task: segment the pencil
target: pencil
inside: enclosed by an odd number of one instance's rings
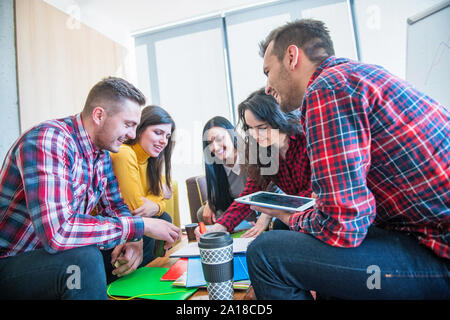
[[[206,230],[204,222],[199,222],[199,228],[200,234],[204,234]]]

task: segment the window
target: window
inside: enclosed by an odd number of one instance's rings
[[[179,182],[180,211],[184,213],[180,218],[182,225],[189,222],[187,194],[184,181],[190,177],[204,174],[202,146],[202,130],[205,123],[214,116],[222,115],[236,124],[236,108],[250,93],[265,85],[266,80],[262,70],[263,61],[259,54],[259,42],[265,38],[272,29],[285,23],[303,17],[319,18],[328,24],[332,36],[339,40],[335,41],[336,53],[356,58],[355,43],[352,22],[350,18],[348,1],[340,0],[298,0],[296,1],[283,1],[255,6],[210,16],[200,20],[177,25],[136,36],[136,54],[139,85],[147,97],[150,103],[159,105],[168,111],[175,121],[177,128],[175,135],[176,145],[172,159],[173,178]]]

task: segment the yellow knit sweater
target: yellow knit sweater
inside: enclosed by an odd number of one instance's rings
[[[122,145],[118,153],[110,153],[112,160],[114,172],[117,178],[122,196],[130,211],[132,211],[142,206],[143,202],[142,197],[145,197],[159,205],[160,209],[157,216],[164,212],[166,204],[162,195],[156,195],[148,191],[147,164],[149,156],[137,142],[134,146]]]

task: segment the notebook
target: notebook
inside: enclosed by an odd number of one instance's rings
[[[201,259],[198,257],[191,257],[188,261],[186,280],[186,288],[202,286],[206,284],[201,263]],[[245,280],[249,280],[246,258],[245,254],[235,254],[233,260],[233,267],[234,272],[233,281]]]
[[[250,284],[250,280],[240,280],[238,281],[234,281],[233,284],[233,288],[236,290],[247,290],[249,287],[251,283]],[[187,272],[185,272],[175,281],[172,284],[172,286],[182,287],[186,287],[186,280]],[[199,287],[200,288],[206,288],[206,284]]]
[[[107,291],[108,296],[114,299],[123,300],[127,300],[135,298],[139,298],[159,300],[185,300],[197,290],[196,288],[189,288],[173,287],[171,282],[164,281],[160,281],[161,277],[168,271],[168,268],[164,268],[142,267],[127,275],[113,282],[108,286]],[[130,297],[125,299],[115,297]]]
[[[198,244],[197,242],[190,242],[188,245],[181,248],[177,251],[171,254],[169,258],[180,257],[199,257],[200,255]],[[245,253],[247,250],[248,245],[256,238],[234,238],[233,241],[233,253]]]

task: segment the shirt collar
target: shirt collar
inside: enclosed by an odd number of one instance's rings
[[[321,63],[311,77],[308,83],[307,89],[312,84],[325,69],[344,63],[349,62],[350,60],[346,58],[338,58],[334,56],[330,56]]]
[[[82,120],[81,113],[80,113],[72,117],[72,122],[74,126],[74,130],[80,144],[82,150],[86,158],[94,158],[105,153],[105,151],[100,149],[96,147],[88,133],[84,125]]]
[[[239,177],[241,168],[240,170],[239,158],[239,154],[238,154],[235,162],[233,167],[231,168],[225,165],[223,165],[224,168],[227,175],[228,176],[233,172],[237,175],[238,175]]]
[[[321,63],[311,77],[308,83],[307,88],[311,85],[324,69],[331,66],[335,64],[334,62],[338,59],[334,56],[330,56]]]
[[[343,58],[336,58],[335,56],[331,56],[329,57],[323,61],[321,63],[317,68],[311,77],[308,83],[305,94],[304,95],[302,103],[299,108],[300,113],[300,117],[301,123],[304,123],[305,117],[305,111],[306,111],[304,107],[306,98],[307,98],[308,90],[310,87],[319,76],[324,70],[330,68],[339,64],[344,63],[349,61],[349,59]]]

